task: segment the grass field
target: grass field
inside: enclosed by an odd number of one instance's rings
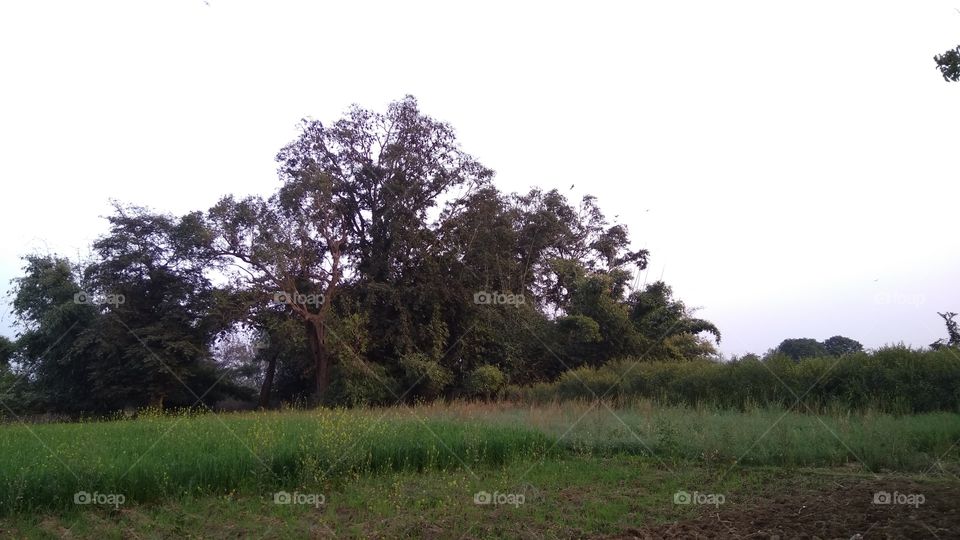
[[[743,507],[733,501],[752,501],[771,488],[819,489],[840,477],[882,486],[905,482],[936,483],[921,489],[960,496],[956,474],[960,469],[960,415],[951,412],[900,416],[870,413],[813,415],[774,409],[740,411],[657,407],[646,401],[614,409],[602,403],[578,402],[532,406],[466,403],[424,405],[412,408],[262,412],[215,415],[142,415],[136,419],[65,424],[0,425],[0,484],[0,529],[19,537],[103,536],[93,531],[112,531],[118,537],[175,537],[198,526],[205,536],[230,536],[230,531],[257,537],[316,536],[392,536],[415,530],[418,536],[494,535],[543,537],[618,534],[636,527],[655,527],[676,519],[697,521],[711,505],[677,505],[673,498],[679,492],[724,495],[723,509]],[[490,493],[493,505],[475,504],[478,493]],[[277,493],[287,493],[292,504],[278,504]],[[495,524],[485,521],[491,511],[502,517]]]

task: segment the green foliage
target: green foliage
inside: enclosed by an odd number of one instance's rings
[[[771,353],[785,356],[797,361],[802,359],[826,356],[840,356],[863,352],[863,346],[857,340],[838,335],[821,342],[810,338],[803,338],[787,339],[781,342]]]
[[[714,356],[716,351],[698,336],[703,333],[711,334],[718,344],[722,336],[719,329],[708,321],[693,316],[695,310],[690,309],[681,301],[673,298],[672,289],[665,282],[657,281],[634,293],[629,298],[630,318],[639,333],[648,345],[642,352],[650,357],[664,359],[687,360]]]
[[[795,338],[791,339],[786,339],[781,342],[775,350],[775,352],[786,356],[798,362],[801,358],[810,358],[824,356],[828,354],[827,350],[822,343],[814,339],[808,338]]]
[[[224,326],[215,311],[215,290],[203,274],[204,266],[197,253],[197,215],[191,214],[178,218],[153,214],[141,208],[116,206],[114,215],[109,216],[110,231],[93,244],[96,260],[82,269],[59,257],[26,257],[25,275],[14,282],[14,313],[25,330],[18,342],[23,371],[35,400],[28,406],[41,410],[77,413],[98,412],[150,405],[192,406],[202,403],[211,404],[227,396],[244,398],[248,395],[225,374],[219,374],[210,354],[210,345]]]
[[[325,400],[327,405],[338,406],[385,405],[396,404],[401,396],[400,384],[392,377],[382,365],[356,358],[344,358],[334,366],[332,382]]]
[[[0,336],[0,372],[9,368],[9,364],[16,350],[16,344],[12,341],[4,336]]]
[[[223,197],[207,211],[174,216],[120,204],[108,219],[110,230],[94,244],[94,258],[82,267],[54,257],[32,259],[19,285],[14,309],[26,331],[18,347],[44,409],[70,412],[105,411],[130,406],[191,406],[198,400],[209,404],[226,397],[251,400],[258,384],[261,407],[290,402],[360,405],[393,402],[390,389],[409,390],[403,400],[428,400],[465,393],[492,398],[503,390],[493,372],[519,385],[551,380],[570,367],[600,366],[614,358],[647,354],[659,359],[684,360],[715,357],[717,351],[704,335],[720,339],[719,330],[673,297],[669,287],[659,282],[637,292],[629,289],[635,272],[646,268],[649,252],[633,249],[627,228],[606,218],[594,196],[571,200],[555,189],[502,194],[491,183],[493,172],[461,149],[452,127],[423,113],[409,95],[379,112],[354,106],[335,122],[304,121],[296,138],[277,153],[280,184],[268,197]],[[127,301],[111,305],[72,302],[79,292],[98,297],[122,296]],[[216,348],[239,336],[269,343],[254,350],[243,343]],[[484,298],[509,296],[510,302],[483,302]],[[227,283],[215,285],[209,277],[226,276]]]
[[[944,320],[948,335],[947,340],[940,339],[930,345],[932,349],[940,349],[945,347],[960,348],[960,325],[954,320],[958,313],[950,312],[937,314]]]
[[[311,412],[292,411],[249,413],[219,417],[181,413],[177,415],[147,414],[134,420],[28,426],[0,426],[0,483],[7,487],[0,494],[0,514],[44,508],[75,509],[73,494],[79,491],[123,494],[128,504],[172,498],[188,498],[203,494],[268,493],[322,480],[354,480],[360,475],[374,475],[392,471],[449,470],[462,467],[498,466],[518,460],[544,457],[550,445],[547,436],[529,428],[429,419],[422,422],[407,414],[395,418],[361,411],[324,410]],[[57,454],[56,467],[50,463],[50,452]]]
[[[488,364],[480,366],[473,370],[468,376],[465,382],[464,387],[466,395],[486,399],[492,399],[500,396],[505,389],[507,381],[505,376],[496,366]]]
[[[942,54],[934,56],[934,60],[945,81],[952,82],[960,81],[960,46],[948,50]]]
[[[446,388],[454,381],[452,372],[435,361],[430,360],[427,356],[421,353],[412,353],[404,356],[400,362],[403,373],[403,385],[405,390],[425,400],[432,400],[441,396]]]
[[[863,351],[863,347],[861,343],[853,339],[838,335],[827,339],[823,343],[823,347],[828,355],[835,356],[839,356],[861,352]]]
[[[14,410],[15,413],[22,411],[28,399],[22,394],[22,389],[23,385],[18,385],[18,377],[10,370],[10,362],[13,358],[16,351],[16,343],[3,336],[0,336],[0,399],[4,400],[8,407],[12,406],[19,410]],[[0,418],[6,417],[10,411],[4,409],[0,411]]]
[[[77,301],[86,297],[79,284],[79,272],[68,260],[52,256],[29,256],[25,258],[24,275],[14,281],[13,313],[24,328],[18,340],[18,346],[24,377],[29,381],[34,399],[31,404],[19,403],[16,408],[35,406],[51,410],[97,410],[96,399],[87,392],[90,383],[87,373],[87,364],[92,357],[92,343],[79,338],[94,328],[99,315],[93,304]]]
[[[821,411],[834,407],[846,410],[877,410],[900,414],[934,411],[960,412],[960,359],[950,350],[923,351],[900,347],[887,347],[870,354],[860,352],[839,357],[813,357],[797,362],[784,355],[770,357],[766,360],[748,359],[727,363],[705,362],[643,362],[628,360],[612,362],[598,368],[583,367],[566,373],[553,383],[535,385],[520,390],[523,399],[535,402],[576,399],[592,399],[603,396],[613,399],[649,398],[666,405],[703,405],[744,410],[756,406],[797,407],[801,410]]]
[[[679,481],[675,476],[703,464],[709,477],[727,474],[735,464],[760,466],[865,468],[879,474],[882,470],[928,472],[936,466],[952,472],[960,455],[954,443],[960,436],[960,414],[939,412],[906,417],[875,412],[813,415],[776,408],[752,408],[744,412],[705,407],[655,407],[643,399],[623,408],[576,401],[544,407],[520,407],[472,402],[422,406],[412,410],[330,410],[245,413],[217,416],[182,411],[173,415],[151,410],[134,419],[61,424],[0,426],[0,484],[0,515],[28,515],[53,510],[76,516],[75,492],[123,494],[126,502],[120,513],[139,515],[155,503],[176,501],[195,509],[197,499],[213,495],[231,506],[251,498],[262,520],[264,497],[277,490],[323,493],[379,478],[386,489],[376,500],[364,496],[362,503],[395,507],[397,490],[431,471],[453,490],[450,496],[470,501],[469,494],[495,486],[499,477],[507,487],[544,466],[553,471],[555,490],[567,489],[571,475],[596,478],[597,469],[581,470],[582,458],[603,458],[596,467],[606,468],[625,455],[644,456],[633,466],[657,472],[650,485]],[[114,508],[103,508],[96,518],[99,526],[104,524]],[[611,484],[624,483],[623,470],[609,472]],[[318,509],[310,508],[303,518],[315,527]],[[339,496],[328,512],[340,512],[344,500]],[[683,463],[670,473],[666,474],[662,463]],[[624,499],[635,503],[636,485]],[[666,502],[678,486],[663,490]],[[472,478],[483,485],[464,484]],[[437,485],[421,491],[435,493]]]
[[[664,357],[687,361],[704,360],[718,361],[721,357],[713,341],[706,337],[694,334],[685,333],[677,335],[669,336],[663,340],[662,348],[665,353]]]

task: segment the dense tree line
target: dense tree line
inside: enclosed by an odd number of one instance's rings
[[[92,260],[77,262],[53,255],[30,255],[13,289],[13,310],[23,329],[15,342],[0,341],[0,384],[22,409],[98,413],[127,407],[208,405],[229,398],[270,406],[286,400],[325,404],[389,403],[457,396],[494,397],[507,385],[551,380],[569,369],[600,366],[614,358],[630,356],[675,360],[712,357],[721,332],[677,300],[664,282],[633,288],[631,283],[648,262],[649,252],[632,249],[628,229],[607,219],[592,196],[573,202],[556,190],[506,194],[492,185],[493,172],[460,149],[451,126],[422,114],[415,99],[407,96],[381,113],[354,107],[333,124],[305,120],[296,139],[278,153],[280,184],[271,197],[224,197],[209,210],[174,216],[116,202],[107,232],[94,243]]]
[[[767,356],[779,354],[796,361],[807,358],[813,358],[829,356],[837,357],[862,352],[864,349],[861,343],[851,338],[837,335],[822,341],[810,338],[794,338],[783,340],[776,348],[769,352]]]

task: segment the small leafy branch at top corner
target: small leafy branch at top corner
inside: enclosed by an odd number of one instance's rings
[[[942,54],[934,56],[934,60],[945,81],[952,82],[956,82],[960,81],[960,45],[955,48],[948,50]]]
[[[940,339],[930,345],[931,349],[938,350],[947,347],[956,348],[960,348],[960,328],[954,319],[958,314],[954,312],[938,313],[938,315],[943,318],[947,328],[948,336],[947,340]]]

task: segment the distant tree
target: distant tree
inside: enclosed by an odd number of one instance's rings
[[[783,354],[796,361],[801,359],[824,356],[829,354],[824,345],[815,339],[807,338],[784,339],[777,347],[774,352]]]
[[[944,79],[949,82],[955,82],[960,81],[960,46],[955,48],[948,50],[942,54],[934,56],[934,59]]]
[[[930,345],[934,349],[940,349],[944,347],[960,347],[960,327],[954,319],[958,314],[953,312],[939,313],[938,314],[944,321],[947,329],[948,337],[946,340],[940,339]]]
[[[827,353],[832,356],[842,356],[847,354],[851,354],[864,351],[861,343],[853,339],[838,335],[827,339],[823,342],[823,346]]]
[[[736,355],[731,358],[731,362],[756,362],[762,360],[759,354],[752,353],[747,353],[741,356],[736,356]]]

